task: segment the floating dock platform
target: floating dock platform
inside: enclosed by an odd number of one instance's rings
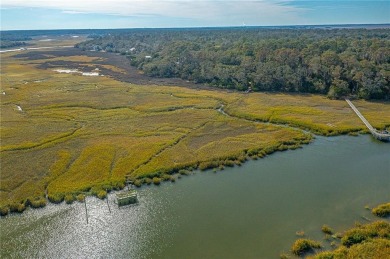
[[[121,192],[121,193],[116,194],[116,197],[118,206],[123,206],[136,203],[138,202],[137,195],[137,191],[135,190],[129,189],[131,190]]]

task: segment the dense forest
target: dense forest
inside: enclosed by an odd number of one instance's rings
[[[334,28],[250,28],[214,28],[192,29],[142,29],[113,32],[102,35],[96,35],[90,40],[76,45],[76,47],[87,50],[114,52],[124,54],[131,60],[131,64],[153,77],[176,77],[221,88],[240,90],[317,93],[326,94],[331,98],[339,98],[352,95],[363,99],[390,99],[390,29]]]

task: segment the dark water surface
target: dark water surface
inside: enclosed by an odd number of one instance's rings
[[[337,231],[341,231],[353,225],[355,221],[366,222],[362,217],[376,219],[363,207],[390,201],[390,144],[376,141],[369,136],[351,137],[342,136],[330,138],[317,137],[315,142],[299,150],[276,153],[263,159],[248,162],[240,167],[231,168],[215,173],[211,171],[199,172],[191,176],[183,176],[177,183],[165,183],[158,187],[139,188],[139,205],[119,208],[113,203],[114,195],[109,196],[110,213],[106,202],[90,197],[86,199],[90,224],[86,224],[84,204],[78,203],[71,205],[48,205],[45,209],[29,210],[20,215],[12,215],[0,219],[1,239],[1,258],[279,258],[280,252],[287,252],[295,238],[295,232],[303,230],[307,236],[326,243],[320,230],[323,224],[327,224]]]

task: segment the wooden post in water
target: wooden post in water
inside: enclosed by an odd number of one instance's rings
[[[111,212],[108,200],[108,195],[106,199],[106,200],[109,211],[111,214]]]
[[[88,214],[86,201],[86,197],[85,196],[84,201],[85,207],[86,217],[87,225],[88,223]]]

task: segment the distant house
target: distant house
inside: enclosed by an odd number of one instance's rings
[[[133,47],[128,50],[132,51],[130,52],[135,51],[135,48]]]
[[[146,58],[144,59],[151,59],[153,57],[148,55],[144,57]]]

